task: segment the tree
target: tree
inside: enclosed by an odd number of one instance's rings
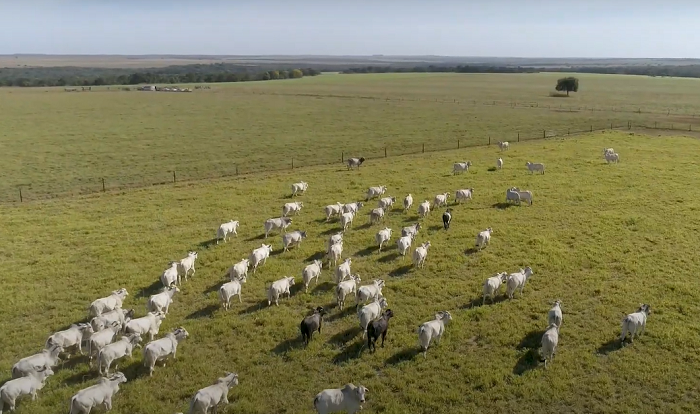
[[[303,73],[302,71],[298,69],[294,69],[291,73],[289,77],[294,79],[298,78],[302,78],[303,77]]]
[[[566,91],[568,97],[570,91],[578,92],[579,82],[578,78],[572,77],[568,77],[564,78],[558,79],[556,87],[556,91]]]
[[[279,71],[275,70],[274,70],[270,72],[270,76],[272,80],[275,80],[280,79],[280,75]]]
[[[271,79],[270,73],[269,72],[265,72],[262,76],[262,80],[266,81]]]

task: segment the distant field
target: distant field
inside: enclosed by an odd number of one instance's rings
[[[3,179],[0,185],[0,201],[18,201],[18,185],[23,185],[27,200],[58,194],[92,192],[102,188],[102,177],[107,189],[171,181],[175,170],[177,179],[196,179],[249,172],[291,168],[293,157],[294,167],[339,162],[342,156],[381,157],[391,155],[457,147],[487,144],[490,136],[492,141],[526,139],[615,126],[661,123],[689,128],[700,121],[700,80],[598,75],[581,75],[581,91],[570,98],[549,98],[559,74],[391,74],[387,75],[325,75],[297,80],[214,85],[212,89],[185,94],[130,92],[93,88],[93,92],[67,93],[62,89],[0,89],[0,162],[3,167]]]
[[[40,350],[49,334],[85,317],[89,302],[123,286],[131,293],[124,304],[142,317],[147,296],[159,289],[158,277],[168,262],[195,248],[199,253],[196,275],[184,285],[161,329],[161,334],[183,325],[192,336],[178,347],[178,359],[158,368],[152,378],[143,375],[141,350],[118,365],[130,379],[114,398],[112,414],[170,414],[184,412],[192,395],[228,370],[239,372],[240,384],[229,393],[231,404],[218,412],[256,414],[311,414],[314,395],[322,389],[353,382],[370,388],[364,414],[533,412],[546,413],[677,413],[700,411],[697,380],[700,295],[697,288],[700,176],[695,173],[700,140],[681,137],[653,137],[608,131],[569,139],[514,143],[506,154],[486,147],[368,161],[360,171],[349,172],[335,166],[313,167],[235,180],[223,180],[1,206],[4,233],[0,245],[3,262],[0,380],[4,381],[16,360]],[[424,270],[414,270],[397,255],[395,244],[400,228],[416,220],[414,207],[408,215],[393,210],[382,225],[367,226],[367,205],[346,235],[344,257],[352,257],[353,269],[366,284],[374,278],[386,279],[385,295],[394,314],[385,348],[357,357],[362,343],[353,306],[342,312],[335,307],[329,270],[324,268],[319,285],[306,294],[298,288],[277,307],[268,308],[262,298],[269,283],[286,275],[299,276],[306,263],[319,257],[328,236],[339,228],[336,222],[324,223],[322,209],[327,203],[358,201],[368,186],[384,184],[400,200],[410,191],[418,202],[442,192],[473,186],[474,200],[456,208],[451,230],[442,231],[439,208],[426,219],[417,241],[432,243]],[[16,414],[65,414],[71,395],[97,381],[84,358],[75,358],[57,370],[35,402],[22,399]],[[279,234],[261,240],[263,220],[279,215],[292,183],[302,179],[310,183],[301,214],[294,218],[293,229],[307,230],[309,235],[299,249],[282,254]],[[243,287],[243,302],[223,313],[215,294],[227,268],[264,242],[273,243],[274,254]],[[520,297],[480,306],[483,280],[499,271],[513,272],[529,264],[535,272]],[[557,357],[547,372],[537,363],[537,351],[551,301],[561,298],[564,318]],[[416,328],[442,309],[454,315],[441,343],[428,351],[427,359],[417,355]],[[646,334],[622,350],[617,343],[622,315],[634,311],[640,302],[652,304]],[[298,323],[308,310],[320,304],[330,309],[322,334],[316,334],[308,350],[298,346]],[[504,207],[504,190],[511,185],[529,189],[535,194],[533,206]],[[231,219],[242,221],[238,238],[217,246],[210,242],[219,223]],[[481,253],[470,253],[477,232],[489,226],[495,229],[491,245]],[[379,255],[374,244],[374,233],[385,226],[395,229],[390,246]],[[468,174],[452,176],[449,168],[456,159],[469,159],[475,164]],[[605,165],[600,149],[611,145],[621,154],[620,165]],[[524,165],[527,160],[546,163],[546,175],[528,175]],[[498,156],[506,160],[503,171],[488,172]],[[179,99],[183,96],[143,95],[143,99]],[[237,94],[211,93],[234,100]],[[92,99],[88,94],[69,99]]]

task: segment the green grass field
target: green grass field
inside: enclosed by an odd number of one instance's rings
[[[695,284],[700,177],[694,173],[699,142],[689,137],[658,137],[609,131],[573,138],[514,143],[502,156],[494,146],[368,161],[359,172],[328,166],[204,182],[1,206],[5,235],[0,240],[0,251],[4,260],[0,370],[4,381],[16,360],[39,351],[49,334],[85,317],[89,302],[123,286],[131,293],[124,304],[144,316],[147,296],[159,287],[158,277],[170,260],[179,259],[192,249],[199,251],[196,275],[184,285],[161,329],[161,334],[183,325],[192,334],[178,349],[178,360],[157,368],[153,378],[143,376],[140,350],[120,366],[130,380],[114,399],[113,414],[170,414],[185,410],[192,395],[228,370],[239,372],[240,385],[232,390],[222,413],[312,413],[312,398],[323,388],[361,383],[371,389],[364,413],[566,412],[577,413],[695,412],[699,409],[697,384],[699,295]],[[323,205],[361,199],[367,187],[384,184],[399,199],[411,192],[417,203],[438,193],[468,187],[476,189],[473,202],[455,208],[451,230],[441,230],[441,208],[428,217],[417,241],[432,243],[424,270],[413,270],[397,256],[395,235],[387,251],[377,254],[373,235],[385,225],[366,226],[367,215],[362,213],[346,236],[344,257],[353,257],[353,269],[364,281],[382,277],[388,282],[384,293],[394,314],[385,348],[356,357],[361,343],[356,314],[335,309],[329,271],[324,269],[318,287],[305,294],[297,289],[277,307],[262,306],[267,284],[288,274],[299,277],[305,264],[319,253],[338,223],[323,223]],[[278,216],[290,192],[290,184],[303,178],[311,187],[300,199],[306,205],[292,227],[310,232],[300,248],[282,254],[279,234],[270,238],[274,254],[243,287],[243,303],[223,313],[214,290],[225,280],[224,271],[260,245],[263,220]],[[23,400],[17,414],[50,414],[67,411],[71,395],[96,381],[84,358],[74,358],[51,377],[36,402]],[[521,297],[480,306],[483,280],[501,271],[513,272],[528,265],[535,270]],[[536,350],[546,323],[546,313],[554,299],[561,299],[564,315],[557,358],[546,372],[537,362]],[[440,344],[428,351],[427,359],[417,355],[416,327],[441,310],[449,310],[454,318]],[[625,349],[617,348],[621,317],[635,310],[640,302],[652,304],[646,334]],[[331,309],[322,333],[316,335],[308,349],[299,348],[298,323],[311,308],[321,305]],[[210,243],[218,224],[231,219],[242,221],[238,239],[217,246]],[[502,207],[506,187],[530,188],[534,195],[533,206]],[[476,233],[490,225],[494,230],[491,245],[480,253],[470,253]],[[395,231],[415,220],[415,206],[408,216],[392,210],[385,223]],[[475,164],[468,174],[451,176],[452,162],[469,159]],[[612,145],[622,157],[619,165],[606,165],[600,151]],[[546,163],[546,175],[529,175],[524,165],[527,160]],[[487,171],[501,155],[506,163],[502,171]]]
[[[172,181],[174,169],[179,180],[195,179],[290,168],[293,157],[295,167],[340,162],[341,155],[375,158],[394,155],[453,148],[488,143],[488,139],[516,141],[519,132],[523,140],[548,135],[564,135],[569,132],[614,126],[662,123],[688,129],[700,122],[700,102],[696,99],[700,90],[699,80],[624,76],[580,75],[581,91],[568,99],[549,97],[559,74],[454,74],[325,75],[297,80],[214,85],[213,89],[186,94],[107,91],[106,87],[87,93],[65,93],[62,89],[0,89],[0,162],[3,166],[3,179],[0,185],[0,201],[19,202],[18,186],[23,186],[25,201],[49,196],[100,191],[103,177],[107,188],[112,189]]]

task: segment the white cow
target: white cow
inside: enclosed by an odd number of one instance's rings
[[[367,331],[367,326],[381,315],[382,310],[388,307],[388,303],[385,297],[378,297],[372,302],[366,305],[359,309],[358,314],[359,321],[360,327],[363,331],[362,335],[362,339],[364,339],[366,335]]]
[[[501,151],[504,151],[509,149],[509,142],[505,141],[506,142],[500,141],[499,140],[498,145]]]
[[[413,198],[411,194],[409,193],[404,199],[403,203],[404,209],[404,213],[408,211],[410,209],[413,204]]]
[[[340,310],[343,310],[346,297],[352,294],[357,295],[357,289],[361,280],[360,275],[351,275],[349,280],[343,281],[339,283],[336,287],[336,294],[337,302],[339,306]]]
[[[630,342],[634,343],[634,335],[641,336],[645,330],[647,318],[651,311],[650,305],[646,304],[640,304],[640,306],[636,312],[627,315],[622,321],[622,331],[620,339],[622,344],[624,345],[624,341],[628,333],[630,334]]]
[[[606,161],[608,164],[612,162],[613,163],[619,163],[619,154],[617,153],[606,153],[605,156]]]
[[[3,412],[6,403],[10,412],[15,412],[16,399],[23,395],[32,395],[32,401],[38,399],[37,392],[43,388],[45,384],[45,380],[54,373],[49,366],[44,365],[42,366],[37,366],[25,376],[7,381],[0,388],[0,414]]]
[[[373,187],[369,187],[367,191],[366,200],[367,201],[375,197],[378,197],[382,195],[386,192],[387,188],[387,187],[383,185],[381,186]]]
[[[272,283],[270,287],[267,290],[268,305],[269,307],[274,300],[276,306],[278,306],[278,302],[281,295],[282,296],[286,293],[289,299],[291,296],[290,287],[293,286],[295,281],[293,276],[288,276],[290,277],[285,277]]]
[[[520,288],[520,293],[522,296],[524,287],[527,281],[533,274],[532,268],[528,266],[524,269],[521,268],[519,272],[510,274],[507,280],[507,296],[511,299],[513,299],[515,291]]]
[[[430,212],[430,201],[426,200],[420,204],[418,208],[418,216],[422,218],[425,218]]]
[[[302,240],[307,237],[306,231],[301,231],[298,230],[282,235],[283,249],[284,252],[288,251],[292,247],[296,246],[300,246]]]
[[[491,227],[490,227],[485,230],[478,233],[476,237],[476,248],[479,250],[486,246],[490,243],[491,233],[493,231]]]
[[[262,244],[261,247],[254,249],[250,255],[248,259],[250,264],[253,268],[253,274],[255,274],[257,267],[262,264],[263,265],[265,264],[267,259],[272,251],[271,245]]]
[[[558,343],[558,335],[559,329],[556,324],[551,323],[548,328],[543,335],[541,342],[541,353],[543,358],[545,362],[545,368],[547,368],[547,360],[552,361],[554,357]]]
[[[410,248],[414,237],[412,233],[411,234],[401,237],[397,242],[399,253],[402,257],[402,259],[405,259],[406,254]]]
[[[411,235],[411,236],[415,238],[421,228],[421,226],[419,222],[417,222],[410,226],[408,226],[403,228],[401,233],[402,237]]]
[[[90,362],[92,362],[93,357],[97,355],[100,349],[109,344],[113,342],[116,337],[118,332],[122,329],[121,325],[117,322],[113,322],[113,325],[108,326],[101,330],[92,334],[88,340],[88,353]]]
[[[347,161],[347,166],[348,170],[352,169],[353,168],[357,168],[359,171],[359,168],[365,160],[365,158],[364,157],[360,157],[358,158],[349,158]]]
[[[155,365],[157,361],[161,361],[171,355],[174,361],[176,358],[176,353],[179,342],[185,339],[189,336],[188,332],[183,327],[179,327],[171,332],[167,333],[163,338],[150,342],[144,347],[143,354],[144,355],[143,359],[144,365],[149,371],[149,376],[153,375]]]
[[[167,316],[169,310],[169,306],[172,304],[174,295],[181,290],[176,286],[172,286],[167,288],[164,288],[162,292],[154,295],[151,295],[146,305],[146,310],[152,313],[155,313],[163,311]]]
[[[246,283],[247,279],[246,279],[245,275],[239,278],[233,279],[229,282],[225,283],[220,287],[219,292],[219,296],[222,306],[224,310],[230,310],[230,299],[234,296],[238,296],[239,300],[239,303],[242,303],[242,299],[241,295],[242,289],[242,283]]]
[[[387,227],[382,230],[381,230],[375,235],[375,239],[377,243],[379,246],[379,252],[381,252],[381,248],[383,247],[384,243],[388,242],[390,240],[392,233],[392,229],[391,229]]]
[[[603,153],[603,155],[610,153],[614,153],[615,152],[613,148],[604,148]]]
[[[356,298],[356,305],[370,301],[376,300],[382,296],[382,290],[385,285],[385,281],[381,279],[376,279],[372,281],[372,284],[359,287],[357,291]]]
[[[370,218],[370,224],[374,224],[377,223],[383,219],[385,215],[385,210],[382,208],[376,208],[371,211],[369,216]]]
[[[95,317],[107,312],[111,311],[117,308],[121,308],[124,300],[128,294],[127,290],[124,288],[122,288],[114,291],[113,290],[109,296],[98,299],[92,302],[88,308],[90,317]]]
[[[364,205],[364,203],[362,202],[354,202],[352,203],[344,204],[342,209],[342,213],[349,213],[351,212],[356,214]]]
[[[151,341],[158,333],[163,320],[167,316],[162,312],[158,312],[156,313],[149,313],[143,317],[130,320],[126,325],[125,329],[125,333],[137,333],[144,336],[147,332],[150,336]]]
[[[343,412],[350,414],[355,414],[362,410],[362,405],[365,401],[366,395],[370,392],[367,388],[361,385],[357,387],[350,382],[340,389],[325,389],[316,395],[313,402],[315,410],[318,414],[327,414]]]
[[[453,175],[454,175],[461,172],[468,172],[469,167],[472,165],[471,161],[466,161],[468,162],[458,162],[453,164]]]
[[[461,204],[463,201],[472,200],[473,190],[475,189],[471,188],[467,188],[469,189],[462,189],[456,190],[455,197],[455,202]]]
[[[436,195],[434,199],[433,206],[433,208],[445,206],[447,206],[447,201],[450,195],[450,191],[445,193]]]
[[[265,236],[266,239],[271,231],[280,229],[285,232],[287,228],[292,224],[292,218],[286,217],[280,217],[278,218],[270,218],[264,222]]]
[[[496,161],[496,165],[497,169],[502,169],[504,163],[502,158],[498,158]]]
[[[380,199],[378,203],[378,207],[384,209],[385,211],[390,209],[396,201],[396,197],[386,197],[381,199]]]
[[[531,173],[534,173],[535,171],[540,172],[543,174],[545,173],[545,168],[544,164],[540,163],[536,163],[526,162],[526,166]]]
[[[337,266],[334,274],[335,276],[335,282],[336,284],[341,282],[347,278],[349,278],[351,274],[351,266],[352,262],[351,258],[346,258],[344,262]]]
[[[241,277],[247,277],[250,260],[248,259],[242,259],[241,261],[233,265],[229,270],[229,275],[230,281]]]
[[[428,249],[431,245],[431,241],[427,241],[422,244],[415,249],[413,253],[413,265],[420,268],[424,268],[424,263],[427,257]]]
[[[318,283],[318,279],[320,276],[322,268],[322,261],[318,260],[314,260],[314,262],[308,265],[303,269],[302,273],[302,277],[305,288],[305,292],[308,292],[308,288],[312,280],[316,280],[316,286]]]
[[[234,386],[239,384],[238,374],[234,373],[226,372],[224,377],[218,378],[214,384],[199,390],[194,396],[191,401],[189,414],[209,414],[210,411],[215,414],[219,403],[229,404],[228,397],[229,390]]]
[[[343,228],[343,232],[345,232],[352,223],[353,222],[355,213],[351,212],[347,212],[349,213],[343,213],[341,216],[341,224]]]
[[[97,356],[97,365],[99,374],[102,375],[104,370],[104,374],[107,375],[112,363],[117,360],[126,356],[131,358],[134,347],[139,346],[142,338],[139,334],[127,334],[116,341],[103,347],[99,352]]]
[[[185,276],[185,281],[189,280],[188,279],[189,271],[192,270],[192,275],[193,277],[196,271],[195,266],[195,262],[198,256],[197,252],[193,251],[189,251],[187,256],[185,258],[181,259],[178,268],[178,284],[181,284],[180,273]]]
[[[70,414],[90,414],[92,408],[100,405],[104,405],[106,410],[111,410],[112,406],[112,398],[119,390],[119,384],[127,382],[127,379],[123,373],[118,372],[108,378],[102,377],[97,384],[81,390],[72,397],[70,405]]]
[[[334,267],[338,262],[342,259],[343,245],[343,241],[341,240],[331,246],[329,250],[328,255],[329,265],[331,261]]]
[[[78,324],[72,324],[68,329],[54,333],[46,340],[45,348],[49,349],[56,345],[57,345],[65,349],[76,346],[80,354],[83,355],[82,346],[82,342],[94,332],[91,325],[86,323],[82,323]]]
[[[563,320],[563,318],[561,307],[561,300],[556,300],[553,307],[548,311],[548,325],[555,324],[559,330]]]
[[[227,242],[227,238],[231,234],[237,236],[237,230],[239,226],[239,221],[235,220],[232,220],[228,222],[220,225],[217,231],[216,239],[216,244],[219,244],[219,240],[221,239],[225,242]]]
[[[337,204],[327,205],[324,209],[324,211],[326,215],[326,222],[330,221],[331,217],[336,216],[340,216],[341,213],[343,209],[343,204],[339,202],[335,203]]]
[[[283,212],[282,217],[284,217],[288,216],[288,215],[293,212],[296,216],[298,214],[303,207],[303,202],[297,201],[298,202],[285,203],[283,207]]]
[[[507,282],[508,272],[499,273],[495,276],[488,278],[485,283],[483,288],[483,292],[482,305],[484,304],[487,297],[490,297],[492,304],[495,297],[499,292],[501,285]]]
[[[517,187],[512,187],[510,190],[518,193],[520,201],[521,200],[526,200],[531,206],[533,202],[533,196],[531,191],[529,190],[521,190]]]
[[[520,204],[521,201],[519,192],[514,190],[512,188],[506,190],[506,203],[512,201],[517,204]]]
[[[37,367],[42,367],[46,366],[50,368],[57,366],[60,361],[59,354],[63,352],[63,348],[56,345],[48,349],[45,349],[38,353],[21,359],[12,367],[12,378],[19,378],[23,376],[26,376],[33,372],[36,372]]]
[[[436,345],[437,345],[445,331],[445,325],[452,320],[451,314],[447,311],[440,311],[435,315],[435,319],[424,323],[418,327],[418,334],[420,349],[422,351],[425,358],[431,342],[434,338]]]
[[[181,262],[175,261],[170,262],[169,268],[164,271],[160,277],[161,282],[164,287],[168,287],[174,284],[179,283],[178,270]]]
[[[296,183],[292,184],[292,196],[296,196],[296,195],[305,193],[305,192],[308,188],[308,183],[307,183],[303,181]]]
[[[97,332],[105,327],[110,325],[114,322],[118,322],[122,327],[132,318],[134,313],[134,309],[115,309],[115,310],[105,313],[97,317],[93,318],[90,322],[94,332]]]
[[[332,246],[337,243],[343,241],[343,234],[342,232],[338,232],[338,233],[331,235],[329,238],[326,249],[326,253],[330,252]]]

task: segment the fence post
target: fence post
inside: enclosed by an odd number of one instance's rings
[[[543,138],[546,138],[546,130],[543,130]]]
[[[489,135],[488,140],[488,144],[490,147],[491,143],[491,139]]]
[[[518,131],[517,142],[520,142],[520,134]]]
[[[291,158],[291,168],[294,169],[294,160],[295,159]]]
[[[612,131],[613,127],[613,123],[611,123],[611,126],[610,128]]]
[[[387,148],[386,147],[384,148],[385,158],[387,157]]]
[[[458,143],[457,147],[459,150],[460,146],[460,141],[458,138],[457,145]]]
[[[239,175],[239,167],[237,163],[236,166],[236,175]]]
[[[19,190],[20,202],[23,202],[22,190],[20,186]]]
[[[102,179],[102,191],[105,192],[105,180],[103,176]]]
[[[425,151],[425,145],[423,142],[422,147],[422,153],[426,152]]]
[[[344,151],[342,151],[341,154],[341,163],[344,163]]]
[[[570,135],[570,129],[567,129],[567,135]]]
[[[591,124],[590,131],[591,132],[593,132],[593,127]]]
[[[177,171],[173,170],[173,183],[177,182],[176,181],[176,172]]]

